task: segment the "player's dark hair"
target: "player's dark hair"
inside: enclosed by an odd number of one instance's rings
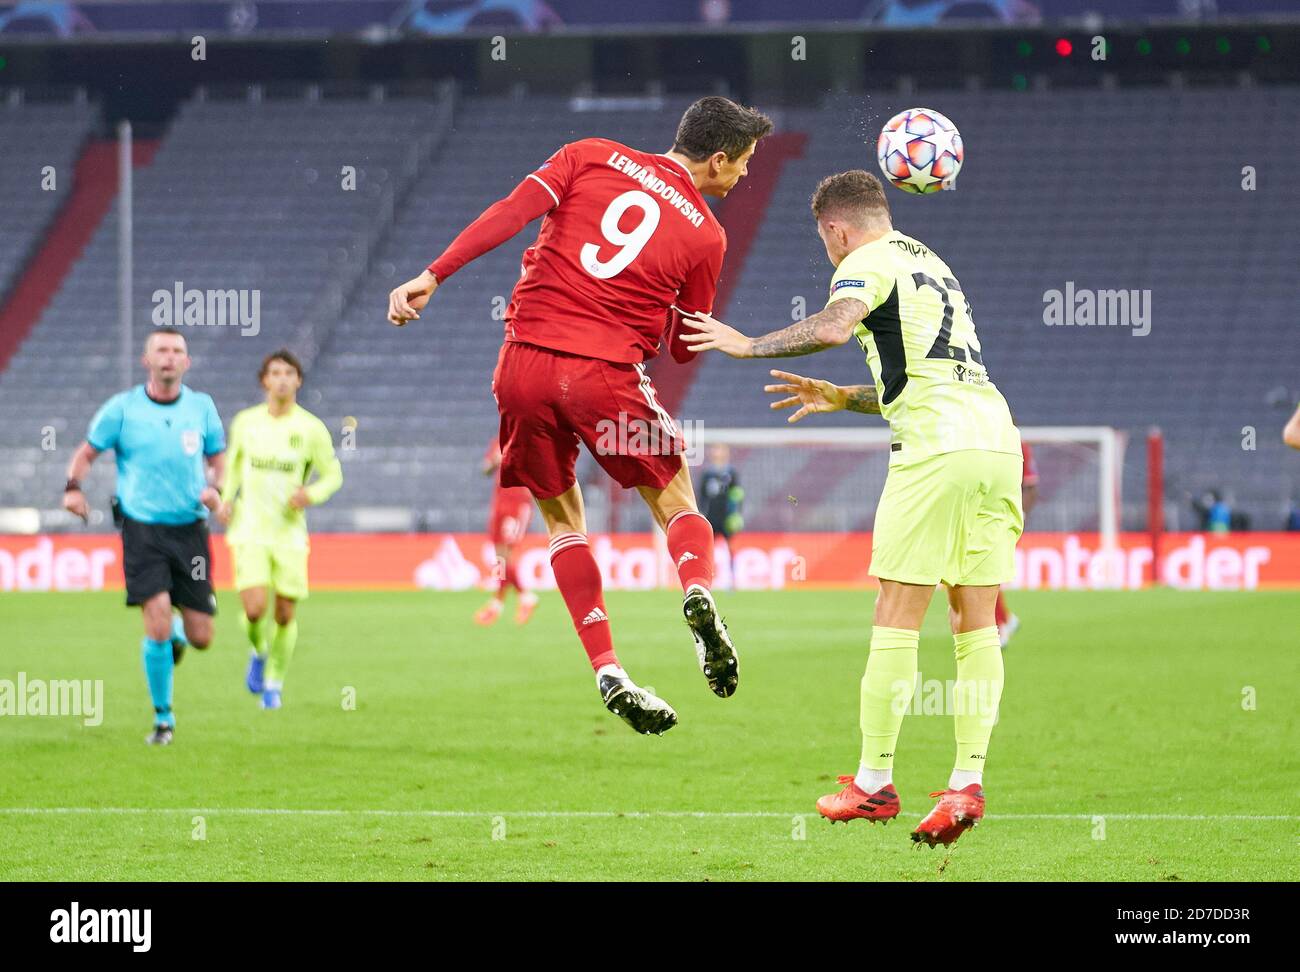
[[[837,215],[851,220],[856,223],[867,223],[882,216],[887,219],[890,215],[889,206],[881,181],[872,173],[859,169],[835,174],[822,179],[815,189],[811,201],[811,207],[815,218]]]
[[[771,132],[774,124],[768,117],[754,109],[742,106],[722,96],[708,96],[698,100],[688,108],[682,117],[676,133],[673,150],[697,162],[705,160],[718,151],[723,151],[730,162],[736,160],[755,142]]]
[[[271,364],[275,361],[280,361],[295,369],[301,382],[304,376],[301,364],[294,354],[287,349],[281,348],[268,355],[263,361],[258,374],[259,381],[265,378]]]
[[[178,336],[188,343],[183,332],[177,328],[171,327],[159,327],[154,329],[147,335],[145,343],[146,350],[152,337],[159,335],[169,335]]]

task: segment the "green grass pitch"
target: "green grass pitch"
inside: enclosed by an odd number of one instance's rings
[[[139,658],[140,619],[114,594],[0,594],[1,679],[103,679],[105,716],[97,728],[70,717],[0,716],[0,880],[496,879],[853,880],[1297,880],[1297,859],[1297,655],[1294,593],[1183,593],[1163,590],[1138,593],[1010,593],[1025,626],[1006,654],[1007,686],[985,777],[990,816],[946,854],[912,846],[907,833],[946,781],[954,749],[950,715],[910,714],[904,723],[895,773],[904,815],[888,827],[828,824],[813,813],[813,801],[856,767],[858,686],[866,656],[872,595],[848,590],[718,594],[741,655],[741,689],[730,701],[713,698],[700,675],[675,593],[611,594],[608,603],[622,660],[634,677],[675,704],[681,724],[663,737],[638,737],[604,709],[559,597],[546,594],[531,625],[479,629],[469,620],[482,594],[319,592],[302,606],[300,645],[280,712],[261,712],[242,686],[246,654],[233,595],[223,592],[214,648],[188,654],[177,672],[178,739],[169,749],[144,745],[150,714]],[[923,632],[920,667],[924,678],[949,679],[954,669],[943,607],[935,601]]]

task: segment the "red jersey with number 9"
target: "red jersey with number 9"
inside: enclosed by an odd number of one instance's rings
[[[683,312],[711,311],[726,246],[725,234],[683,165],[666,155],[641,152],[608,139],[592,138],[566,144],[530,176],[548,190],[555,203],[545,217],[535,244],[523,255],[522,272],[506,314],[506,340],[613,362],[636,363],[656,355],[674,307]]]

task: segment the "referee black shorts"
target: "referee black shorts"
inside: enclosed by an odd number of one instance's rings
[[[123,560],[127,594],[127,605],[140,605],[162,591],[169,592],[172,604],[210,615],[216,614],[216,601],[211,582],[212,558],[206,522],[201,520],[182,525],[150,524],[124,517],[122,525]]]

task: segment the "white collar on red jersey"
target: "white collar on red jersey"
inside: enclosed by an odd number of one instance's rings
[[[693,178],[689,170],[680,162],[665,153],[657,153],[657,157],[662,158],[679,168],[682,173],[693,183]]]

